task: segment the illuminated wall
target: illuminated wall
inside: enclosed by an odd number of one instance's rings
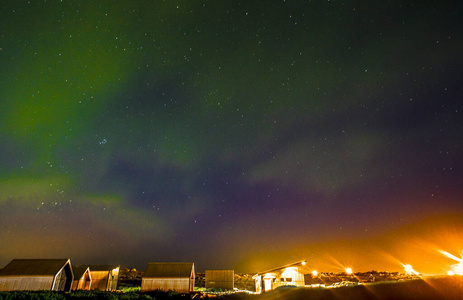
[[[304,274],[303,265],[301,264],[296,266],[290,266],[272,270],[272,271],[261,274],[255,277],[256,283],[256,292],[261,293],[261,292],[273,290],[281,286],[304,286]]]

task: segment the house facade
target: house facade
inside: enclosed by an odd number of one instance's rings
[[[46,290],[70,292],[73,280],[73,273],[70,259],[14,259],[0,271],[0,291],[14,291],[29,290],[31,291]]]
[[[234,288],[234,270],[206,270],[205,273],[205,288],[208,289],[212,288],[216,289],[227,290],[233,290]]]
[[[92,282],[90,271],[88,267],[73,267],[74,278],[72,286],[72,290],[90,290]]]
[[[304,274],[309,272],[306,266],[306,261],[304,260],[272,269],[260,272],[253,276],[257,293],[267,292],[275,289],[282,286],[293,286],[302,287],[305,285],[304,278]]]
[[[86,265],[81,267],[85,267],[89,268],[91,279],[91,285],[90,289],[95,290],[97,289],[101,291],[116,291],[119,276],[120,266],[118,265]]]
[[[141,289],[142,292],[148,291],[159,290],[167,291],[171,290],[180,293],[188,293],[193,292],[195,279],[194,263],[149,263],[142,278]]]

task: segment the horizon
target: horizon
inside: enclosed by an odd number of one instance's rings
[[[350,267],[355,271],[375,268],[401,270],[410,263],[418,273],[445,274],[456,262],[438,251],[445,251],[457,257],[463,255],[463,121],[462,58],[463,4],[452,1],[433,3],[390,1],[383,3],[357,3],[353,1],[291,1],[241,2],[183,1],[80,2],[64,1],[7,1],[0,13],[0,206],[0,267],[15,258],[68,257],[79,264],[112,263],[143,269],[148,262],[191,261],[200,269],[263,270],[304,259],[320,272]]]
[[[452,266],[456,264],[455,259],[442,254],[444,247],[450,250],[450,254],[460,256],[463,260],[463,251],[458,252],[459,246],[463,241],[463,237],[458,233],[463,227],[463,221],[457,213],[430,218],[401,227],[379,235],[354,241],[354,245],[350,239],[323,242],[318,244],[306,245],[300,249],[291,248],[288,252],[284,250],[259,254],[259,259],[251,255],[243,265],[230,265],[224,267],[216,263],[213,268],[203,267],[194,260],[188,261],[195,263],[195,273],[204,273],[206,269],[233,269],[238,274],[253,274],[299,261],[306,260],[305,268],[311,271],[315,270],[320,273],[344,273],[347,268],[352,268],[354,273],[362,273],[374,271],[381,272],[397,272],[402,273],[406,272],[404,268],[406,264],[411,264],[416,271],[422,275],[447,275]],[[168,262],[152,259],[140,265],[125,265],[120,262],[124,259],[109,261],[105,260],[99,261],[92,259],[91,263],[70,257],[65,258],[70,259],[73,266],[88,265],[120,265],[120,268],[135,269],[143,272],[149,262]],[[46,257],[15,257],[5,263],[0,269],[13,259],[50,259],[58,257],[44,256]],[[380,249],[377,245],[378,243],[391,244],[387,249]],[[411,253],[400,249],[406,245],[410,247]],[[187,261],[173,260],[171,262],[185,262]],[[400,241],[393,242],[399,236]],[[341,251],[332,251],[340,247]],[[358,251],[359,246],[363,251]],[[420,256],[415,253],[425,254]],[[304,258],[304,253],[308,253]]]

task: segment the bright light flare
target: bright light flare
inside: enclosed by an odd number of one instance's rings
[[[406,264],[404,267],[405,272],[411,274],[413,272],[413,268],[410,264]]]
[[[461,264],[456,264],[452,266],[451,271],[454,274],[459,275],[463,275],[463,263],[459,263]]]
[[[318,273],[318,271],[314,270],[312,272],[313,277],[317,277]]]
[[[415,271],[411,265],[409,264],[403,264],[404,270],[406,274],[410,276],[413,275],[419,275],[419,273]]]
[[[461,258],[459,258],[450,253],[443,250],[439,250],[439,252],[445,256],[454,260],[460,263],[463,263],[463,259]]]
[[[456,275],[463,275],[463,258],[459,258],[450,253],[447,252],[443,250],[439,250],[439,252],[445,256],[458,262],[460,263],[452,265],[451,270],[450,269],[447,273],[451,276]]]
[[[345,272],[350,275],[351,274],[353,273],[352,268],[348,267],[349,268],[345,268]]]

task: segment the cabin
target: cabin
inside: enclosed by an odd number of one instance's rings
[[[208,289],[215,288],[213,289],[229,290],[233,290],[234,288],[234,270],[206,270],[205,275],[205,288]]]
[[[73,273],[70,259],[14,259],[0,271],[0,291],[18,291],[27,290],[34,291],[45,290],[70,292],[73,280]]]
[[[79,267],[85,267],[89,268],[90,275],[91,279],[91,283],[90,290],[111,291],[115,291],[117,287],[120,269],[120,265],[85,265]]]
[[[72,286],[72,290],[90,290],[92,282],[92,281],[89,268],[84,266],[80,266],[78,267],[73,267],[73,270],[74,278]]]
[[[259,293],[270,291],[282,286],[293,286],[302,287],[305,285],[304,278],[304,274],[310,272],[305,266],[307,261],[303,260],[290,264],[257,273],[257,274],[252,277],[255,281],[256,288],[256,292]]]
[[[194,263],[149,263],[142,278],[141,289],[142,292],[157,290],[169,291],[170,290],[180,293],[188,293],[193,292],[195,279]]]

